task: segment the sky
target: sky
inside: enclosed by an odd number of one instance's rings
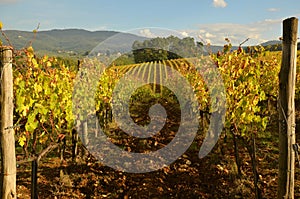
[[[176,31],[184,37],[188,36],[193,37],[197,40],[214,45],[220,45],[225,44],[225,38],[229,38],[233,44],[238,45],[249,37],[248,45],[258,44],[270,40],[277,40],[282,34],[282,21],[287,18],[300,16],[300,0],[183,0],[93,0],[4,0],[0,0],[0,21],[2,21],[4,30],[10,29],[32,31],[39,24],[39,30],[63,29],[74,28],[84,29],[92,31],[103,30],[110,30],[126,32],[130,32],[134,29],[138,29],[140,34],[144,36],[160,36],[153,32],[152,28],[156,28]]]

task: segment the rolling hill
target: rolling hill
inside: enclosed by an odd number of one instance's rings
[[[44,31],[38,31],[34,39],[34,33],[32,32],[13,30],[9,30],[3,31],[7,36],[12,44],[16,49],[21,49],[29,45],[31,40],[34,48],[38,53],[57,54],[67,54],[82,55],[86,54],[96,47],[100,43],[114,36],[119,37],[127,41],[132,43],[136,40],[144,40],[145,38],[137,36],[132,34],[115,32],[116,31],[89,31],[81,29],[65,29],[61,30],[55,29],[56,30]],[[109,43],[108,47],[107,44],[105,50],[113,50],[117,49],[126,50],[132,47],[127,45],[121,47],[116,43]],[[0,38],[4,44],[8,43],[2,35]]]

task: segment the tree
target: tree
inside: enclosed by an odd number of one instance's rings
[[[132,46],[133,53],[136,64],[137,63],[166,60],[182,58],[195,57],[203,52],[203,44],[200,42],[195,43],[194,38],[188,37],[181,39],[172,35],[166,38],[159,37],[146,40],[142,42],[140,41],[135,41]]]

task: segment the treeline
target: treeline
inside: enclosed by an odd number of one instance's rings
[[[277,43],[279,44],[269,45],[265,47],[267,49],[265,50],[274,51],[282,51],[282,44],[281,43]],[[300,43],[298,43],[297,46],[297,50],[300,50]]]
[[[113,65],[125,65],[139,63],[155,61],[169,60],[173,59],[194,57],[198,55],[203,54],[204,48],[203,43],[199,42],[195,42],[194,38],[188,37],[181,39],[175,36],[170,36],[165,38],[163,37],[158,37],[149,39],[142,41],[135,41],[132,46],[132,53],[124,54],[117,59],[113,61]]]
[[[153,38],[142,42],[140,41],[135,41],[132,46],[133,54],[135,62],[136,63],[167,60],[173,59],[193,57],[202,53],[203,51],[203,44],[200,42],[195,42],[194,38],[188,37],[181,39],[175,36],[170,36],[166,38],[161,37]]]

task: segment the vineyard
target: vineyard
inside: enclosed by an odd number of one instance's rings
[[[163,60],[126,65],[112,65],[107,66],[95,59],[83,59],[78,66],[58,58],[46,56],[38,57],[31,46],[21,51],[15,51],[13,63],[14,108],[14,125],[16,144],[17,172],[17,197],[22,198],[29,198],[32,190],[31,162],[38,159],[37,182],[38,194],[40,198],[210,198],[255,198],[255,194],[259,194],[264,198],[275,198],[278,178],[278,112],[277,105],[279,81],[278,76],[280,69],[282,56],[281,52],[270,52],[261,47],[250,47],[246,49],[230,50],[231,44],[227,43],[221,53],[197,57]],[[149,173],[133,174],[115,170],[106,166],[96,157],[98,149],[108,156],[110,152],[104,147],[96,143],[101,142],[100,129],[107,135],[112,143],[127,152],[144,153],[162,149],[174,139],[182,121],[181,115],[188,86],[175,75],[179,73],[193,90],[198,106],[197,110],[190,110],[198,114],[199,127],[196,136],[188,150],[173,163],[161,169]],[[117,114],[128,111],[133,121],[140,126],[148,125],[152,121],[148,113],[154,104],[159,104],[165,108],[167,116],[162,130],[150,138],[136,138],[125,133],[116,121]],[[213,114],[220,111],[223,106],[227,108],[224,114],[224,128],[216,145],[206,157],[199,159],[198,154],[210,125],[210,120]],[[296,100],[296,124],[300,121],[300,106],[300,51],[297,57]],[[128,97],[127,105],[116,103],[114,97],[124,100],[132,89],[134,93]],[[300,198],[300,181],[295,177],[295,196]],[[222,89],[215,77],[222,79],[225,90]],[[213,66],[221,76],[216,76],[209,66]],[[126,87],[117,87],[121,81],[126,82]],[[170,88],[175,88],[181,96],[176,95]],[[142,86],[137,86],[137,81],[143,81]],[[119,109],[114,112],[112,103]],[[119,93],[113,93],[117,88],[121,89]],[[164,86],[164,81],[169,81],[168,86]],[[217,92],[219,96],[212,95],[213,91]],[[297,124],[295,133],[300,132]],[[210,82],[212,86],[208,86],[206,82]],[[298,167],[295,175],[299,175]]]

